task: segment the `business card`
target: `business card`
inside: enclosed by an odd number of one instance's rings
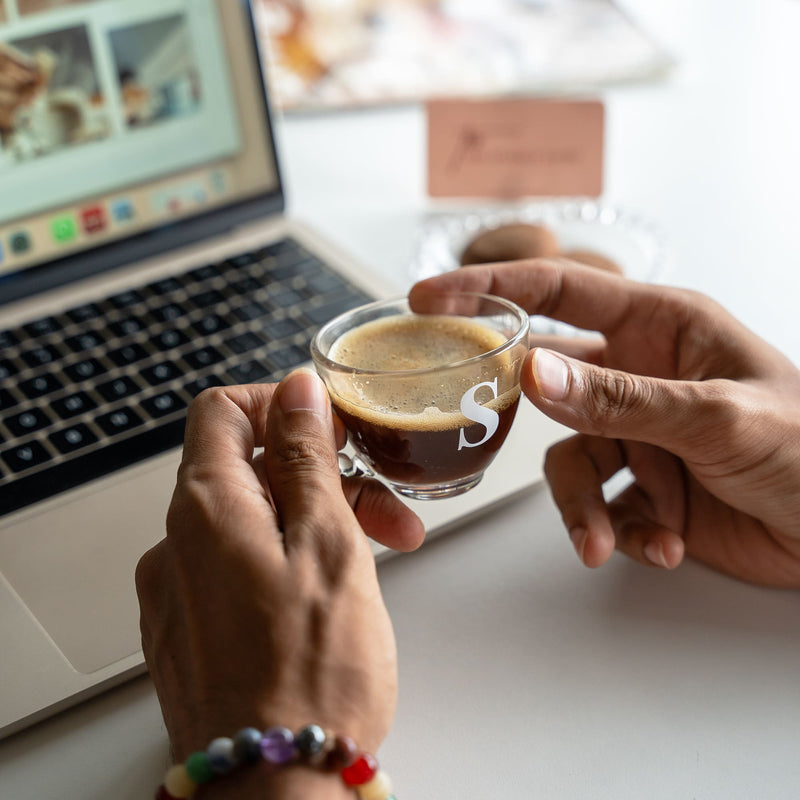
[[[428,192],[431,197],[479,198],[507,200],[531,196],[599,196],[602,192],[603,178],[604,108],[601,102],[594,100],[513,98],[494,100],[433,99],[427,103],[428,141]]]

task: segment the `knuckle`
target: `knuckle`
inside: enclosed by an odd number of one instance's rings
[[[225,387],[218,386],[205,389],[196,396],[192,402],[191,406],[195,409],[202,409],[211,408],[227,403],[229,399]]]
[[[166,515],[166,527],[168,535],[182,539],[186,537],[194,539],[198,533],[207,530],[215,530],[220,517],[219,510],[222,505],[224,510],[224,500],[209,490],[209,482],[203,479],[194,468],[188,468],[181,473]]]
[[[163,541],[148,550],[141,556],[136,565],[134,572],[134,579],[137,596],[143,601],[150,597],[153,593],[154,588],[157,583],[163,562]]]
[[[635,376],[622,372],[609,371],[601,374],[595,373],[587,382],[586,388],[589,401],[587,407],[590,422],[599,435],[604,435],[608,426],[620,418],[635,415],[639,410],[647,407],[652,400],[653,389],[650,383],[638,380]]]
[[[229,399],[224,387],[211,387],[204,390],[193,399],[188,410],[188,417],[192,419],[197,418],[213,418],[213,415],[218,414],[220,408],[229,404]]]
[[[315,472],[321,467],[328,469],[337,468],[337,463],[334,450],[330,442],[323,438],[306,433],[305,435],[283,437],[270,447],[270,453],[280,464],[301,471]]]

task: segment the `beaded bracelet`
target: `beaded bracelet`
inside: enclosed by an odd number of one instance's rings
[[[271,727],[263,733],[254,728],[243,728],[232,738],[223,737],[212,740],[205,751],[198,751],[190,755],[183,764],[174,765],[166,773],[163,784],[157,790],[154,800],[183,800],[192,796],[198,787],[228,773],[241,766],[262,760],[276,768],[296,764],[303,764],[333,772],[339,772],[345,785],[355,790],[361,800],[395,800],[388,775],[380,769],[374,756],[358,750],[353,740],[345,736],[335,735],[311,723],[293,734],[287,727]]]

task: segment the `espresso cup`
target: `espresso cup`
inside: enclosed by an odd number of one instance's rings
[[[511,301],[485,294],[463,293],[443,296],[431,308],[411,310],[407,297],[378,301],[344,313],[323,326],[311,342],[312,359],[329,392],[333,408],[346,427],[353,449],[364,464],[402,495],[418,499],[436,499],[458,495],[476,486],[508,435],[519,403],[521,366],[528,351],[529,316]]]

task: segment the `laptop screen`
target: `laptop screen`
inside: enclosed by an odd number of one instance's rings
[[[0,0],[0,301],[45,288],[166,249],[230,227],[265,210],[282,208],[282,198],[249,4],[240,0]]]

